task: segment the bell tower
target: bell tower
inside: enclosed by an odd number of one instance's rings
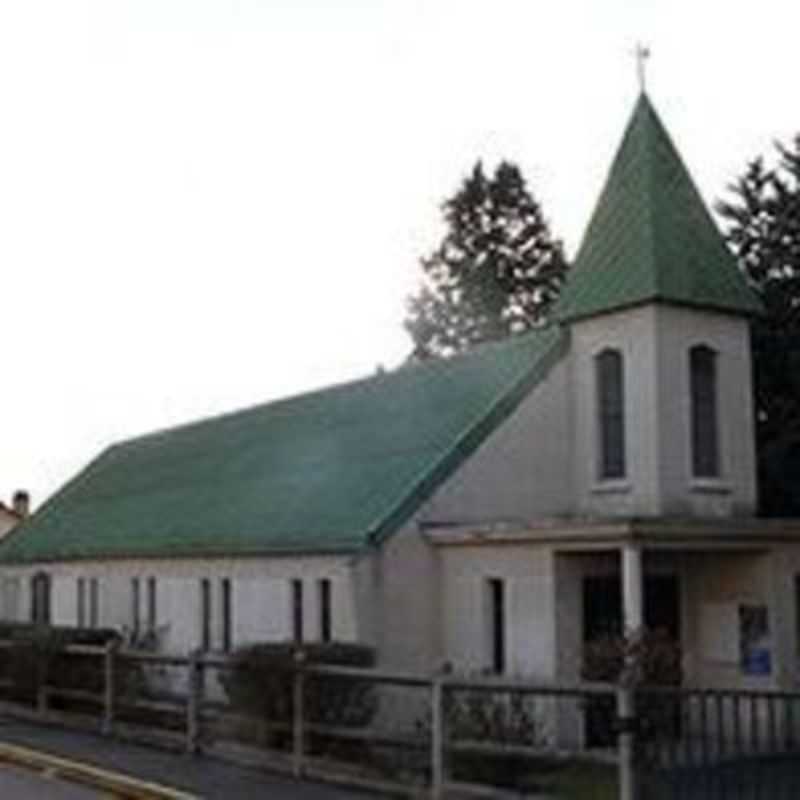
[[[593,516],[730,516],[753,514],[756,501],[754,430],[749,333],[749,319],[761,310],[760,302],[745,282],[676,149],[646,93],[641,92],[555,312],[569,332],[573,393],[573,478],[577,512]]]

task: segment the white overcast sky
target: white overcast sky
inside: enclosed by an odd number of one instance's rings
[[[39,504],[107,444],[131,435],[359,376],[399,362],[409,350],[402,324],[405,297],[419,280],[418,259],[441,234],[439,207],[479,156],[491,165],[503,156],[519,163],[556,232],[574,252],[637,93],[632,49],[640,38],[653,48],[647,86],[706,198],[713,201],[750,158],[800,130],[797,99],[799,10],[795,0],[628,0],[84,0],[0,0],[0,262],[4,356],[0,410],[0,500],[26,486]]]

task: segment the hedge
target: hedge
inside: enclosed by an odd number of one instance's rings
[[[3,691],[7,698],[20,702],[35,704],[39,686],[45,685],[58,689],[81,690],[101,695],[104,688],[104,659],[98,655],[78,655],[64,652],[65,648],[74,645],[104,647],[110,642],[119,643],[120,635],[112,629],[96,629],[14,623],[0,623],[0,640],[11,642],[11,646],[0,648],[0,679],[10,681],[11,686]],[[141,684],[141,670],[132,662],[118,660],[115,665],[115,692],[119,695]],[[61,699],[56,705],[65,709],[70,704]]]
[[[341,666],[367,669],[375,666],[374,649],[363,645],[337,642],[325,643],[310,643],[300,646],[292,642],[252,644],[238,649],[231,656],[229,669],[221,676],[221,682],[232,707],[243,714],[270,723],[278,723],[278,729],[267,734],[268,745],[279,747],[288,745],[288,728],[293,718],[293,676],[298,666],[297,653],[302,652],[302,664]],[[377,710],[377,696],[370,680],[348,677],[307,674],[304,681],[303,714],[306,722],[342,727],[360,728],[370,724]]]

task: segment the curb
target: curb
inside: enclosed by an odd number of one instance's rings
[[[130,800],[200,800],[196,795],[87,764],[25,747],[0,742],[0,761],[43,772],[108,792],[115,797]]]

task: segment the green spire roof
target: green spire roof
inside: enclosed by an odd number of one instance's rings
[[[761,312],[760,301],[747,286],[676,149],[646,94],[639,98],[556,309],[559,320],[566,321],[644,303],[656,301],[709,308],[731,313],[754,314]]]

